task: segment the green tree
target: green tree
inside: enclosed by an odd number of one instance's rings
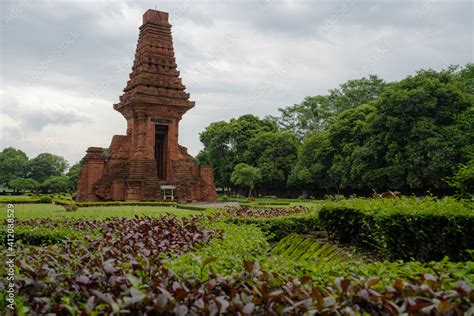
[[[70,167],[66,175],[66,176],[69,180],[71,190],[75,190],[77,186],[77,182],[79,178],[81,169],[81,163],[79,162]]]
[[[279,117],[273,118],[279,125],[282,129],[291,131],[301,139],[306,135],[314,131],[321,131],[330,127],[335,121],[338,114],[344,111],[378,99],[387,86],[386,82],[375,75],[371,75],[367,78],[363,77],[362,79],[350,80],[340,86],[339,88],[330,90],[328,95],[322,95],[306,97],[302,103],[279,109],[280,113]]]
[[[28,190],[31,191],[35,191],[38,187],[39,186],[38,182],[32,179],[28,178],[16,178],[11,180],[10,180],[8,184],[9,188],[11,188],[17,191],[24,191]]]
[[[28,164],[28,173],[29,177],[39,182],[42,182],[46,179],[53,176],[63,176],[68,165],[66,160],[62,157],[49,153],[41,153],[36,157],[30,160]]]
[[[8,185],[8,184],[12,179],[25,177],[27,172],[28,157],[22,150],[16,149],[12,147],[4,148],[0,153],[0,184]]]
[[[203,150],[196,157],[197,164],[211,164],[214,168],[214,179],[217,186],[225,188],[230,187],[232,183],[230,179],[235,166],[241,162],[245,162],[245,154],[252,139],[261,133],[272,131],[277,131],[277,127],[275,123],[267,119],[261,119],[253,115],[244,115],[236,119],[232,119],[228,122],[221,121],[212,123],[200,134],[200,139],[204,146]]]
[[[462,197],[471,198],[471,200],[474,196],[474,159],[465,165],[461,163],[456,172],[452,178],[450,182],[451,187],[455,188]]]
[[[329,133],[326,131],[316,131],[306,136],[298,152],[298,158],[296,163],[289,176],[288,183],[289,186],[303,189],[317,188],[322,189],[336,188],[337,190],[339,181],[335,176],[337,176],[328,172],[331,167],[334,154],[334,150],[329,139]]]
[[[466,85],[468,93],[473,94],[474,94],[474,63],[468,63],[468,64],[458,70],[457,69],[459,68],[456,68],[455,75]]]
[[[463,68],[451,67],[444,71],[423,70],[398,82],[387,85],[382,82],[371,85],[366,82],[353,82],[338,90],[332,90],[328,97],[332,100],[327,108],[344,109],[337,114],[330,117],[331,122],[324,129],[314,122],[312,131],[305,138],[298,154],[298,160],[290,175],[288,183],[293,186],[307,188],[364,189],[372,188],[377,190],[394,189],[439,189],[448,188],[447,179],[453,175],[453,167],[460,163],[467,163],[474,154],[474,112],[472,86],[473,65],[470,64]],[[374,97],[370,97],[370,91],[374,93]],[[383,89],[376,88],[379,83]]]
[[[373,101],[372,103],[362,105],[348,109],[340,113],[328,131],[332,150],[334,153],[328,173],[333,180],[336,188],[350,188],[355,189],[363,188],[369,185],[367,176],[376,162],[375,156],[372,149],[368,144],[368,140],[370,136],[369,122],[370,118],[377,111]]]
[[[231,182],[237,186],[248,187],[249,189],[248,197],[250,197],[255,186],[255,184],[259,182],[261,178],[260,170],[247,164],[243,163],[238,163],[235,167],[233,172],[231,176]]]
[[[41,189],[45,192],[56,193],[60,193],[67,192],[70,188],[70,183],[68,178],[64,176],[51,176],[43,182],[40,186]]]
[[[329,97],[332,111],[336,114],[340,113],[343,111],[378,99],[388,86],[387,83],[376,75],[369,75],[368,79],[364,77],[360,79],[350,80],[343,84],[337,89],[333,89],[329,91]]]
[[[473,134],[472,123],[473,113],[472,109],[473,99],[472,94],[468,93],[467,86],[454,74],[452,68],[438,72],[431,70],[421,70],[414,76],[410,76],[392,85],[385,91],[377,102],[377,110],[371,119],[371,130],[372,138],[368,143],[373,144],[374,154],[384,159],[383,163],[374,165],[373,172],[386,180],[385,187],[394,188],[426,189],[447,187],[446,178],[452,176],[454,166],[467,159],[462,155],[466,150],[466,146],[472,146]]]
[[[289,132],[271,131],[273,132],[264,132],[259,134],[254,138],[250,140],[247,150],[245,154],[245,159],[249,164],[254,165],[260,170],[262,179],[260,185],[267,188],[278,188],[282,189],[286,188],[288,177],[293,166],[296,162],[299,143],[295,135]]]

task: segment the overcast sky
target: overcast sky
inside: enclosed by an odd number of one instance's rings
[[[262,116],[278,113],[277,108],[301,102],[304,96],[322,94],[348,80],[374,73],[389,81],[398,80],[422,68],[444,69],[450,64],[465,64],[473,61],[473,2],[468,0],[386,1],[319,1],[271,0],[169,1],[83,0],[79,1],[53,0],[1,0],[1,77],[0,148],[11,146],[22,149],[32,158],[43,151],[63,155],[72,164],[82,159],[88,146],[108,147],[114,134],[125,134],[126,120],[111,107],[122,93],[129,75],[143,12],[156,5],[158,10],[169,11],[178,68],[196,106],[185,115],[180,125],[180,143],[188,148],[191,154],[196,155],[202,146],[198,135],[209,123],[250,113]]]

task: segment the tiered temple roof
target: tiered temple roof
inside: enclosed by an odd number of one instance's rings
[[[143,17],[143,25],[141,26],[134,61],[128,82],[123,94],[120,98],[120,102],[113,107],[121,112],[128,106],[138,102],[144,102],[151,106],[156,105],[181,107],[180,112],[183,113],[194,106],[194,102],[189,100],[190,94],[185,92],[185,87],[182,83],[175,59],[171,31],[171,26],[168,21],[168,13],[152,10],[148,10]]]

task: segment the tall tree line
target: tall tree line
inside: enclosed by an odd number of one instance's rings
[[[26,191],[59,192],[74,191],[80,170],[80,164],[78,163],[68,168],[68,163],[63,157],[49,153],[42,153],[30,160],[24,151],[10,147],[3,149],[0,153],[0,185],[18,191]]]
[[[422,191],[445,189],[460,170],[469,175],[474,157],[474,64],[469,64],[464,67],[452,66],[443,71],[422,70],[397,82],[386,82],[375,75],[347,82],[323,95],[306,97],[301,103],[279,109],[280,115],[261,119],[252,115],[245,115],[227,122],[221,121],[210,124],[199,136],[204,147],[197,157],[197,162],[214,165],[215,170],[215,182],[218,187],[233,187],[231,179],[235,168],[240,162],[258,168],[261,176],[257,187],[285,190],[291,188],[306,190],[346,191],[357,190],[389,190]]]

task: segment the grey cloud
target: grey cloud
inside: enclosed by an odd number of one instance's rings
[[[18,100],[11,96],[1,97],[2,107],[2,114],[6,115],[15,122],[19,123],[21,131],[24,133],[42,131],[45,127],[53,125],[59,125],[68,126],[75,123],[88,123],[92,119],[85,114],[80,113],[76,110],[68,108],[65,105],[52,107],[39,107],[38,109],[36,104],[21,105]]]
[[[189,0],[173,1],[157,1],[158,9],[169,12],[173,31],[176,56],[183,80],[197,106],[185,116],[181,128],[181,139],[194,155],[201,149],[197,133],[211,122],[249,113],[262,115],[275,114],[277,108],[301,101],[305,96],[322,93],[349,79],[375,72],[388,80],[397,80],[422,68],[441,69],[451,63],[465,64],[473,59],[472,0],[379,1],[365,0],[320,1],[268,0]],[[118,115],[108,116],[126,84],[131,67],[142,13],[154,5],[152,0],[49,1],[41,0],[0,0],[2,16],[0,35],[1,79],[4,86],[25,87],[45,87],[79,99],[88,104],[68,104],[63,100],[56,101],[64,110],[53,107],[48,113],[35,110],[35,104],[21,106],[18,110],[3,106],[1,114],[15,117],[23,127],[36,131],[55,124],[59,139],[71,124],[98,133],[120,133],[125,131],[123,118]],[[87,145],[107,145],[112,135],[93,135],[89,134],[66,141],[81,142],[83,149],[74,148],[64,154],[70,161],[78,161]],[[273,72],[289,60],[295,61],[292,67],[281,76],[272,76]],[[26,137],[18,146],[35,148]],[[11,126],[4,132],[14,134],[17,127]],[[1,96],[16,100],[22,96]]]

